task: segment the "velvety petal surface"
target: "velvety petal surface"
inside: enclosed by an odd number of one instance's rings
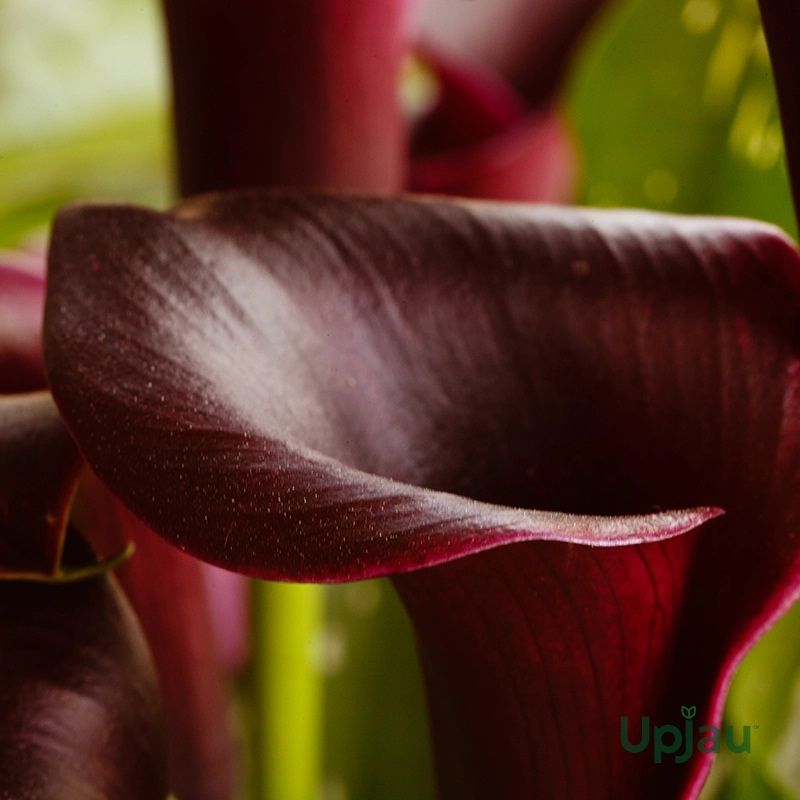
[[[513,248],[516,218],[530,214],[525,210],[398,201],[315,199],[247,192],[185,203],[172,216],[126,207],[77,207],[62,213],[55,226],[50,258],[46,359],[55,398],[95,471],[132,510],[179,547],[209,561],[260,577],[327,581],[367,577],[418,568],[515,541],[544,538],[608,546],[669,538],[718,514],[711,508],[650,514],[652,503],[629,510],[642,516],[580,517],[553,511],[534,511],[520,488],[529,482],[529,466],[517,464],[508,438],[521,442],[512,410],[536,407],[517,378],[520,340],[535,342],[538,327],[516,331],[508,321],[508,270],[519,270],[519,280],[539,280],[508,253],[500,264],[490,237],[504,237]],[[490,374],[502,403],[496,408],[485,394]],[[524,229],[536,238],[541,230],[535,218]]]
[[[408,0],[295,0],[291,2],[252,2],[220,3],[215,0],[164,0],[169,36],[182,193],[255,185],[280,185],[362,189],[366,191],[392,191],[402,183],[405,169],[405,128],[400,111],[398,83],[405,50]]]
[[[41,331],[44,301],[44,278],[42,274],[0,255],[0,393],[21,392],[39,389],[45,386],[41,351]]]
[[[70,584],[53,585],[0,581],[0,795],[11,798],[56,798],[62,800],[165,800],[167,792],[165,746],[157,685],[146,643],[124,596],[110,575]]]
[[[574,195],[577,168],[573,145],[565,124],[556,112],[547,107],[531,112],[516,94],[491,74],[472,62],[451,60],[427,51],[424,55],[426,65],[435,75],[438,95],[432,108],[415,127],[411,142],[412,155],[408,184],[413,191],[496,199],[547,202],[568,202]]]
[[[650,754],[632,755],[617,745],[620,715],[674,723],[683,704],[698,706],[697,725],[717,720],[732,669],[756,635],[797,597],[800,449],[798,255],[779,231],[757,223],[465,202],[312,198],[250,193],[197,199],[167,216],[124,207],[75,208],[59,217],[54,234],[46,328],[47,365],[57,401],[90,462],[126,503],[172,541],[212,561],[267,577],[330,580],[406,571],[487,549],[491,551],[396,579],[417,627],[430,684],[443,797],[695,797],[708,757],[654,768]],[[713,515],[712,506],[727,512],[695,533],[669,538]],[[656,509],[700,508],[650,517]]]

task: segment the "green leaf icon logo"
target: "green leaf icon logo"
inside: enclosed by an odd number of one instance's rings
[[[697,710],[697,706],[691,706],[689,707],[685,706],[681,706],[681,712],[683,717],[688,720],[694,718],[696,714]]]

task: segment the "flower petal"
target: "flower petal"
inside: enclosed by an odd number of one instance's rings
[[[400,113],[397,85],[405,48],[407,0],[299,0],[263,3],[219,3],[214,0],[164,0],[169,32],[181,182],[183,193],[253,185],[351,187],[369,191],[392,191],[403,181],[404,127]]]
[[[149,653],[134,616],[112,577],[103,576],[77,583],[54,586],[30,583],[0,582],[0,784],[6,797],[51,797],[65,800],[144,799],[161,800],[167,795],[165,747],[157,687]]]
[[[601,260],[609,281],[620,280],[618,262],[606,253],[615,237],[641,261],[637,241],[617,232],[641,220],[506,207],[407,201],[311,199],[246,192],[183,204],[173,216],[125,207],[83,207],[62,213],[53,232],[46,357],[56,401],[94,469],[132,510],[179,547],[214,563],[264,578],[332,581],[406,571],[516,541],[545,539],[607,546],[658,540],[684,532],[719,513],[712,508],[649,514],[659,496],[617,506],[597,488],[605,483],[591,472],[582,476],[583,505],[570,510],[607,512],[607,518],[528,510],[538,501],[560,508],[544,491],[563,471],[552,453],[542,460],[559,428],[544,422],[572,392],[568,362],[558,381],[538,386],[538,376],[555,365],[543,342],[556,353],[576,346],[571,326],[538,308],[548,297],[567,296],[580,306],[607,302],[589,292],[575,271],[581,259]],[[631,493],[639,476],[618,473],[618,492]],[[612,307],[627,321],[623,302]]]
[[[473,59],[504,76],[524,95],[532,106],[549,102],[570,59],[574,45],[602,4],[601,0],[497,0],[491,3],[460,3],[453,0],[425,0],[422,5],[421,30],[425,40],[452,57]]]

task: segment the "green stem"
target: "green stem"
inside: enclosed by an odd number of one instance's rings
[[[322,677],[311,657],[312,642],[321,630],[324,618],[324,588],[319,586],[262,582],[254,582],[253,594],[254,670],[254,708],[256,719],[253,795],[258,800],[306,800],[317,796],[321,780]]]

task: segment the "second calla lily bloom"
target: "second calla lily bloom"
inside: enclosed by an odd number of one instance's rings
[[[751,222],[422,199],[368,199],[247,192],[194,199],[167,215],[129,207],[77,207],[61,213],[51,246],[45,329],[46,364],[53,394],[67,424],[94,470],[123,501],[164,537],[204,559],[259,577],[325,581],[393,574],[417,629],[431,700],[442,797],[449,798],[695,797],[707,769],[708,755],[660,768],[616,744],[621,716],[667,719],[683,705],[698,705],[697,724],[717,722],[732,669],[755,638],[797,595],[800,554],[800,266],[796,250],[777,230]]]
[[[84,469],[46,391],[41,352],[41,330],[44,302],[43,260],[16,255],[0,264],[0,532],[0,587],[11,578],[66,582],[116,566],[133,545],[138,555],[115,573],[141,625],[155,660],[169,731],[170,788],[179,796],[202,800],[228,799],[232,793],[234,763],[228,723],[228,705],[212,633],[201,564],[166,544],[127,511]],[[64,599],[59,606],[58,590],[19,589],[26,598],[0,644],[0,652],[13,651],[15,636],[40,624],[44,639],[40,654],[44,661],[68,657],[65,650],[57,656],[46,651],[66,644],[58,629],[67,627],[73,597],[92,597],[78,613],[88,634],[106,611],[106,603],[120,594],[114,581],[106,581],[111,589],[64,590]],[[62,564],[68,522],[87,543],[87,554],[69,564]],[[53,761],[44,772],[61,781],[77,756],[53,741]],[[9,697],[23,692],[22,685],[13,685],[31,666],[5,670]],[[37,603],[55,604],[52,615],[38,623]],[[91,671],[93,661],[76,657],[74,667]],[[68,705],[64,713],[81,717],[79,706]],[[16,596],[10,588],[3,596],[11,604]],[[60,777],[54,765],[59,758],[64,772]],[[43,634],[52,627],[53,639]],[[103,566],[92,563],[100,556]]]

